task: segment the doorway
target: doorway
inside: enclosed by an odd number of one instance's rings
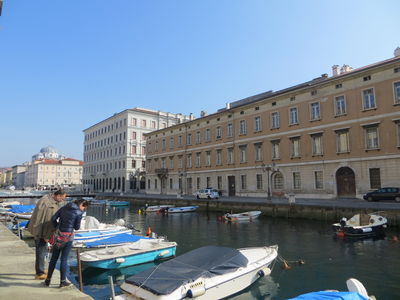
[[[231,196],[235,196],[235,176],[228,176],[228,195]]]
[[[356,196],[355,175],[352,169],[348,167],[342,167],[337,170],[336,175],[337,193],[338,197],[354,197]]]

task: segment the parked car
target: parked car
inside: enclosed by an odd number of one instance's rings
[[[364,200],[370,201],[391,200],[395,200],[396,202],[400,202],[400,188],[394,187],[386,187],[370,192],[367,193],[363,196]]]
[[[218,199],[219,198],[219,194],[217,190],[215,189],[209,188],[205,188],[207,189],[201,189],[196,192],[196,195],[197,199],[202,198],[214,199]]]

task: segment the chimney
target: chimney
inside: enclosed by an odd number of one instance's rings
[[[226,104],[226,108],[227,110],[231,108],[231,105],[228,101]]]
[[[394,51],[394,56],[396,57],[400,57],[400,47],[397,47]]]
[[[201,111],[200,113],[200,117],[205,117],[207,115],[206,111]]]
[[[332,75],[335,76],[340,75],[339,68],[339,66],[337,65],[333,65],[332,68]]]

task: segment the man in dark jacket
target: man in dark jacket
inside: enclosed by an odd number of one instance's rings
[[[51,222],[52,217],[62,205],[62,203],[66,196],[66,192],[61,189],[52,194],[44,195],[37,203],[34,210],[28,225],[28,231],[34,236],[35,242],[35,249],[36,255],[35,268],[36,272],[35,279],[44,280],[46,276],[44,267],[45,263],[45,258],[47,254],[47,242],[55,232],[55,228]]]

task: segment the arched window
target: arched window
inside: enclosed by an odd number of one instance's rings
[[[283,176],[281,172],[278,172],[273,175],[273,187],[275,190],[279,190],[283,189],[284,185],[284,180]]]

